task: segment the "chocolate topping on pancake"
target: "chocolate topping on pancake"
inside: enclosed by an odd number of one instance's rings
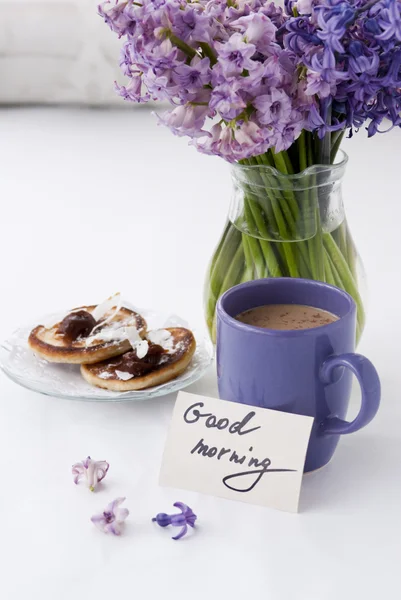
[[[79,311],[71,313],[62,320],[58,328],[58,333],[64,334],[70,341],[75,341],[79,337],[88,336],[96,324],[96,321],[90,313],[84,310],[79,310]]]
[[[90,366],[91,371],[102,378],[102,373],[106,373],[106,379],[112,378],[118,379],[117,372],[123,372],[128,373],[134,377],[140,377],[157,371],[160,369],[176,362],[185,354],[192,342],[193,338],[192,333],[182,328],[175,328],[174,332],[172,349],[168,350],[157,344],[149,343],[148,353],[141,359],[138,358],[135,350],[129,351],[115,358],[97,363]]]
[[[149,344],[148,352],[144,358],[139,359],[135,350],[127,352],[113,360],[111,366],[116,370],[128,373],[135,376],[141,376],[153,370],[159,364],[162,354],[165,354],[165,350],[161,346],[154,344]]]

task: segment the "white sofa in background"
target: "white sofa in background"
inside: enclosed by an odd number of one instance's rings
[[[113,81],[122,77],[118,66],[119,51],[121,43],[97,14],[97,5],[100,0],[0,0],[0,103],[82,103],[92,105],[124,105],[123,101],[113,92]]]

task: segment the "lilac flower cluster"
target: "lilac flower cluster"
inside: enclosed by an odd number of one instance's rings
[[[231,162],[262,154],[271,149],[277,152],[288,149],[304,129],[316,133],[321,139],[329,132],[349,127],[359,127],[368,120],[369,136],[376,132],[384,119],[389,118],[393,125],[400,125],[401,91],[401,0],[287,0],[285,13],[273,4],[258,0],[118,0],[99,5],[99,12],[117,36],[126,38],[119,63],[129,82],[123,86],[116,85],[117,92],[127,100],[144,103],[151,99],[171,102],[173,108],[158,117],[178,136],[189,136],[200,151],[221,156]]]
[[[375,134],[384,120],[390,121],[390,127],[401,125],[401,0],[299,0],[295,2],[290,0],[285,4],[288,17],[278,36],[284,47],[296,53],[298,68],[306,67],[305,75],[307,83],[306,93],[318,100],[317,114],[314,108],[309,112],[306,129],[317,131],[320,138],[332,128],[359,128],[366,123],[369,137]]]

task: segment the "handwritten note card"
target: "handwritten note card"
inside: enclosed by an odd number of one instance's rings
[[[160,478],[160,485],[188,489],[226,498],[270,507],[286,511],[297,512],[304,464],[313,418],[281,412],[180,392],[177,398],[163,457]]]

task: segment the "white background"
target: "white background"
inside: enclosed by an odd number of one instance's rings
[[[382,378],[383,400],[378,416],[367,429],[342,439],[334,459],[324,470],[304,477],[299,516],[183,491],[158,488],[158,470],[175,397],[166,397],[139,404],[96,404],[55,400],[21,389],[0,373],[0,597],[5,600],[76,600],[122,598],[206,599],[315,600],[398,598],[401,592],[401,472],[400,241],[401,206],[400,131],[367,140],[363,131],[343,145],[351,157],[345,184],[346,207],[350,225],[367,269],[370,286],[369,322],[359,349],[375,363]],[[0,335],[2,339],[18,326],[55,309],[99,301],[118,290],[136,304],[178,313],[196,326],[202,326],[202,289],[205,267],[224,224],[230,192],[228,167],[219,159],[202,156],[157,124],[145,109],[117,112],[55,109],[5,109],[0,112],[0,226],[1,288]],[[189,504],[199,516],[199,527],[192,537],[174,543],[171,529],[162,530],[149,521],[159,511],[169,512],[177,499]],[[108,537],[91,526],[90,517],[118,495],[124,495],[131,513],[123,538]],[[88,455],[112,464],[103,488],[94,494],[72,483],[70,465]],[[187,391],[216,395],[214,370]],[[350,413],[356,414],[360,394],[356,389]]]

